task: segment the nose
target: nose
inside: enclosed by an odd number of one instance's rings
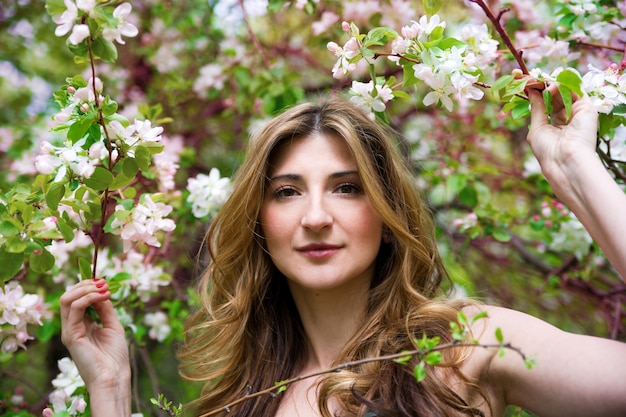
[[[333,217],[322,197],[311,196],[307,201],[307,204],[301,219],[301,226],[314,232],[318,232],[329,226],[333,223]]]

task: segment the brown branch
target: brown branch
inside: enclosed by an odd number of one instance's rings
[[[615,300],[615,310],[613,319],[614,319],[613,325],[611,326],[610,333],[610,338],[616,341],[619,330],[621,320],[622,312],[622,302],[619,300]]]
[[[604,152],[598,147],[595,149],[608,170],[614,174],[616,178],[626,182],[626,173],[618,165],[618,161],[614,160],[609,154]]]
[[[48,396],[37,388],[34,384],[27,379],[17,373],[12,372],[7,370],[0,370],[1,374],[6,377],[14,379],[18,381],[22,384],[26,386],[39,396],[43,400],[48,400]]]
[[[508,12],[509,8],[502,8],[496,17],[484,0],[470,0],[470,2],[475,3],[482,8],[488,18],[492,23],[494,27],[517,62],[523,74],[528,75],[529,71],[522,57],[522,54],[516,48],[507,32],[501,23],[501,19],[504,13]]]
[[[269,395],[275,397],[282,391],[281,388],[286,387],[291,384],[304,380],[330,373],[338,372],[345,369],[354,367],[369,363],[383,361],[394,361],[408,356],[417,357],[424,357],[430,352],[446,350],[451,348],[468,347],[481,347],[486,349],[493,348],[503,348],[512,350],[521,356],[525,362],[527,358],[520,348],[515,347],[508,343],[500,344],[488,344],[458,343],[452,342],[429,349],[418,349],[391,354],[373,358],[368,358],[344,363],[332,368],[295,377],[284,381],[278,382],[272,387],[246,395],[226,405],[203,414],[197,417],[206,417],[214,415],[224,411],[229,413],[232,407],[248,400],[265,395]]]
[[[618,52],[624,52],[624,48],[603,44],[596,43],[577,40],[576,39],[576,44],[581,46],[599,49],[607,49],[612,50]]]
[[[396,57],[403,60],[417,64],[423,63],[420,61],[415,59],[409,58],[401,54],[393,53],[376,53],[373,57],[374,61],[375,60],[380,57]]]
[[[244,0],[237,0],[242,10],[243,18],[245,25],[253,43],[260,54],[267,70],[271,69],[271,64],[269,59],[265,53],[263,46],[254,32],[249,22],[247,14],[245,9]]]
[[[113,149],[99,100],[99,95],[96,86],[96,79],[95,60],[92,47],[91,39],[87,41],[92,77],[92,88],[94,95],[94,102],[99,118],[98,122],[102,127],[103,129],[109,155],[108,162],[108,169],[111,173],[113,170],[113,163],[112,159],[113,153]],[[93,243],[94,243],[93,260],[91,277],[93,280],[96,276],[99,250],[104,232],[104,227],[108,219],[108,206],[110,194],[108,186],[104,191],[103,198],[101,202],[101,218],[100,223],[97,228],[96,236],[94,238],[91,234]]]

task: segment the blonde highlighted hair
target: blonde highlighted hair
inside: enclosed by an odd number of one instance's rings
[[[359,331],[350,340],[336,359],[336,364],[413,349],[413,338],[438,336],[445,342],[450,340],[449,323],[456,320],[457,312],[468,302],[439,300],[440,285],[447,275],[436,246],[431,215],[422,201],[409,168],[396,148],[393,133],[368,118],[359,108],[341,99],[331,98],[319,104],[308,103],[295,106],[270,121],[251,138],[245,159],[234,178],[233,193],[210,225],[206,239],[211,262],[198,284],[203,305],[188,319],[185,342],[179,353],[181,375],[187,379],[205,383],[202,395],[192,405],[197,415],[219,408],[252,392],[273,386],[275,382],[292,378],[300,371],[306,352],[304,331],[284,277],[274,266],[265,250],[258,220],[266,187],[266,175],[273,152],[281,143],[316,133],[335,135],[345,140],[355,160],[366,193],[372,205],[382,218],[390,238],[385,240],[376,261],[376,273],[369,292],[368,310]],[[440,378],[441,373],[429,372],[427,378],[418,385],[409,366],[382,360],[325,376],[319,386],[319,406],[323,415],[329,417],[328,400],[332,397],[340,406],[342,415],[364,416],[369,410],[379,416],[445,416],[456,410],[472,415],[475,411]],[[274,416],[281,397],[262,396],[247,400],[230,410],[229,416]],[[445,352],[445,363],[448,370],[471,388],[473,384],[466,380],[457,368],[467,352],[456,349]]]

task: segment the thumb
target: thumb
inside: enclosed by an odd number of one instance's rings
[[[543,100],[543,95],[537,90],[529,88],[527,91],[527,95],[529,100],[530,106],[530,110],[531,114],[530,121],[531,129],[536,129],[548,125],[548,116],[546,113],[546,108],[545,104]]]
[[[123,328],[118,318],[113,306],[112,302],[109,300],[105,300],[93,304],[93,306],[100,319],[101,323],[104,328],[117,329],[121,329]]]

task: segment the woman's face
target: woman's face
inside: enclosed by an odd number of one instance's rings
[[[365,194],[356,164],[345,142],[340,138],[319,133],[280,146],[274,153],[268,175],[268,184],[260,218],[263,233],[268,250],[275,265],[287,277],[291,289],[318,291],[369,287],[373,274],[375,260],[381,244],[382,221]]]

